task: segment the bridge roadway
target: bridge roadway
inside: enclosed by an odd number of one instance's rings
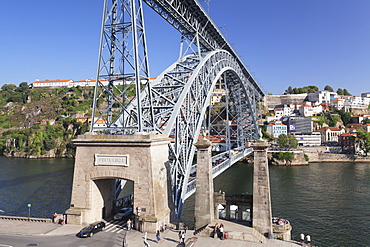
[[[260,87],[253,78],[240,58],[221,32],[212,19],[203,8],[198,1],[194,0],[142,0],[182,34],[190,40],[192,40],[196,37],[198,38],[203,50],[212,51],[210,50],[222,49],[227,51],[235,58],[242,69],[242,71],[245,76],[253,86],[256,91],[263,97],[264,93]]]

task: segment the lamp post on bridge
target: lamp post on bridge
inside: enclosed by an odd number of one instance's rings
[[[28,205],[28,221],[30,221],[30,217],[31,207],[33,205],[29,204]]]

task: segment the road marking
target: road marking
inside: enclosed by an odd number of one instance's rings
[[[106,232],[119,233],[126,229],[125,224],[126,226],[125,222],[121,221],[111,221],[107,222],[107,223],[104,231]]]

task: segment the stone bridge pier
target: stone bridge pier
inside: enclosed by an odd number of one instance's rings
[[[67,217],[67,222],[71,224],[85,224],[104,219],[111,219],[113,215],[114,183],[115,179],[124,179],[133,181],[134,185],[134,212],[137,213],[136,209],[140,206],[141,212],[136,215],[136,223],[140,231],[155,232],[161,226],[170,222],[170,210],[168,206],[167,179],[167,173],[165,164],[168,160],[168,145],[170,140],[165,135],[150,133],[137,133],[133,135],[94,135],[92,132],[84,135],[79,136],[74,142],[76,146],[76,154],[74,174],[70,208],[66,211]]]

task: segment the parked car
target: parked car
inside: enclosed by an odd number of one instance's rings
[[[105,229],[105,222],[101,221],[102,222],[95,222],[87,226],[82,229],[81,230],[77,235],[79,237],[91,237],[96,233]]]
[[[132,208],[128,207],[124,207],[126,208],[121,208],[119,212],[118,213],[114,215],[114,220],[123,220],[125,219],[132,214],[133,211]]]

